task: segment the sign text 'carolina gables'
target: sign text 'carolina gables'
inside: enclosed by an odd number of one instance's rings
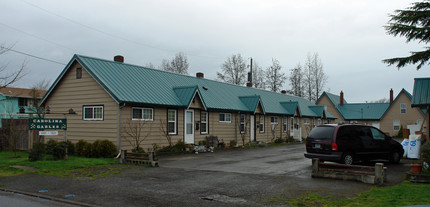
[[[65,119],[29,119],[29,130],[34,130],[53,129],[59,129],[66,130],[67,128],[67,120]]]

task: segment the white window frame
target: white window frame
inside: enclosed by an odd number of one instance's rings
[[[219,122],[222,123],[231,123],[231,113],[219,113]],[[222,121],[221,117],[223,117],[220,115],[224,115],[223,118],[224,118]],[[227,118],[228,116],[228,120]]]
[[[264,115],[260,115],[259,118],[259,131],[260,133],[264,133],[265,131],[265,117]]]
[[[400,114],[406,114],[407,112],[407,105],[403,103],[401,103],[400,106]]]
[[[168,109],[167,120],[167,128],[168,134],[174,135],[177,134],[177,110],[175,109]],[[170,121],[169,118],[169,113],[170,113],[173,112],[175,116],[173,117],[175,118],[174,121]],[[172,132],[169,131],[169,123],[174,123],[174,131]]]
[[[270,117],[271,123],[272,125],[277,124],[278,124],[278,116],[272,116]]]
[[[200,119],[201,123],[200,125],[201,127],[203,122],[204,123],[206,124],[206,127],[203,128],[203,127],[200,128],[200,133],[202,134],[206,134],[210,133],[207,131],[209,131],[208,124],[209,117],[209,113],[205,111],[201,111],[201,117]],[[206,114],[206,120],[204,121],[202,121],[202,114]],[[205,131],[202,131],[202,129],[205,129]]]
[[[246,132],[246,114],[240,114],[240,126],[239,124],[240,133],[242,134]]]
[[[135,107],[132,107],[131,116],[132,114],[132,120],[147,121],[153,121],[154,115],[154,109],[152,108]],[[134,118],[133,114],[134,112],[134,110],[141,110],[142,116],[141,118]],[[145,111],[147,110],[151,111],[151,118],[147,119],[143,118],[145,117],[144,111]]]
[[[83,106],[83,120],[92,121],[99,121],[103,120],[104,116],[104,106],[96,105],[94,106]],[[97,109],[100,108],[101,110],[101,117],[99,118],[95,118],[95,114],[94,112],[97,107]],[[86,109],[87,109],[90,108],[92,109],[92,118],[87,118],[86,115]]]
[[[401,126],[400,120],[393,120],[393,130],[397,131],[400,130]],[[395,128],[398,127],[397,129]]]
[[[283,132],[287,132],[288,130],[288,117],[283,117]]]
[[[304,118],[304,125],[309,125],[310,123],[310,119],[308,118]]]

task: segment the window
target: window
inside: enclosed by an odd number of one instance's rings
[[[201,124],[201,128],[200,130],[201,134],[208,134],[208,112],[201,111],[203,112],[201,112],[201,116],[200,120],[201,122],[200,126]]]
[[[270,117],[271,121],[271,124],[278,124],[278,117],[276,116],[272,116]]]
[[[309,118],[305,118],[304,121],[304,125],[309,125],[310,123],[310,119]]]
[[[177,134],[177,110],[173,109],[169,109],[168,112],[168,122],[167,124],[168,134]]]
[[[260,133],[264,133],[265,131],[265,120],[264,115],[260,115],[259,118],[259,125]]]
[[[84,112],[83,116],[84,120],[103,120],[103,106],[84,106]]]
[[[76,79],[81,79],[82,77],[82,68],[77,68],[76,71]]]
[[[406,114],[406,108],[407,108],[406,104],[400,104],[400,113],[402,114]]]
[[[240,114],[240,133],[245,133],[246,127],[246,114]]]
[[[400,120],[393,120],[393,130],[397,130],[395,131],[400,130]]]
[[[219,122],[231,123],[231,114],[229,113],[220,113],[219,116]]]
[[[138,120],[149,121],[153,121],[153,109],[151,108],[143,108],[133,107],[132,110],[132,120]]]
[[[288,118],[286,117],[284,117],[283,120],[283,132],[287,132],[287,130],[288,124],[287,126],[288,122]]]
[[[24,98],[18,98],[18,106],[20,107],[24,107],[28,106],[28,100],[30,99]]]
[[[378,140],[383,140],[385,139],[385,135],[381,132],[378,130],[374,128],[370,128],[371,134],[372,132],[373,139]]]
[[[201,115],[200,121],[201,123],[200,122],[201,130],[200,128],[201,134],[208,134],[208,112],[206,112],[202,111],[200,115]]]

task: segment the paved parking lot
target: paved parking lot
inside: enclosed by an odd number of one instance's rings
[[[51,176],[29,174],[12,177],[0,178],[0,187],[35,193],[42,189],[47,190],[46,195],[101,206],[258,206],[268,206],[267,199],[280,194],[293,198],[309,193],[318,193],[322,195],[332,195],[336,197],[349,197],[357,195],[361,192],[370,189],[371,185],[350,181],[311,178],[311,161],[303,157],[304,148],[303,144],[284,146],[260,148],[242,150],[231,150],[211,153],[187,154],[160,157],[160,168],[147,168],[139,166],[132,166],[116,175],[90,180],[71,178],[62,178]],[[409,168],[405,159],[398,165],[387,164],[388,170],[388,186],[402,181],[404,174]],[[75,195],[72,197],[64,197],[71,194]]]

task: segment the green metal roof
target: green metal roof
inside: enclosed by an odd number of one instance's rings
[[[391,105],[388,103],[358,103],[354,104],[345,104],[341,106],[339,104],[337,107],[339,111],[345,120],[380,120],[385,112],[388,108]]]
[[[339,105],[340,103],[340,96],[332,94],[332,93],[327,92],[323,92],[323,93],[317,101],[317,104],[321,98],[321,96],[322,98],[325,94],[333,104],[334,105]],[[343,103],[346,104],[347,104],[347,102],[344,98]]]
[[[290,114],[281,103],[284,102],[296,102],[299,106],[301,116],[320,117],[310,107],[315,105],[303,98],[268,91],[249,87],[234,85],[196,77],[167,72],[124,63],[78,55],[74,55],[69,63],[42,99],[42,104],[60,81],[72,64],[76,61],[82,65],[88,72],[111,96],[118,104],[126,103],[148,105],[158,105],[176,107],[187,107],[195,93],[198,92],[205,107],[209,110],[240,111],[243,112],[254,112],[257,106],[259,101],[263,107],[264,113],[275,114]]]
[[[258,103],[260,103],[260,96],[254,95],[256,96],[242,96],[238,98],[242,101],[242,102],[249,110],[249,112],[255,112],[258,106]],[[264,106],[263,109],[264,111]]]
[[[430,78],[415,78],[414,81],[414,85],[412,103],[412,107],[429,106],[430,104]]]

